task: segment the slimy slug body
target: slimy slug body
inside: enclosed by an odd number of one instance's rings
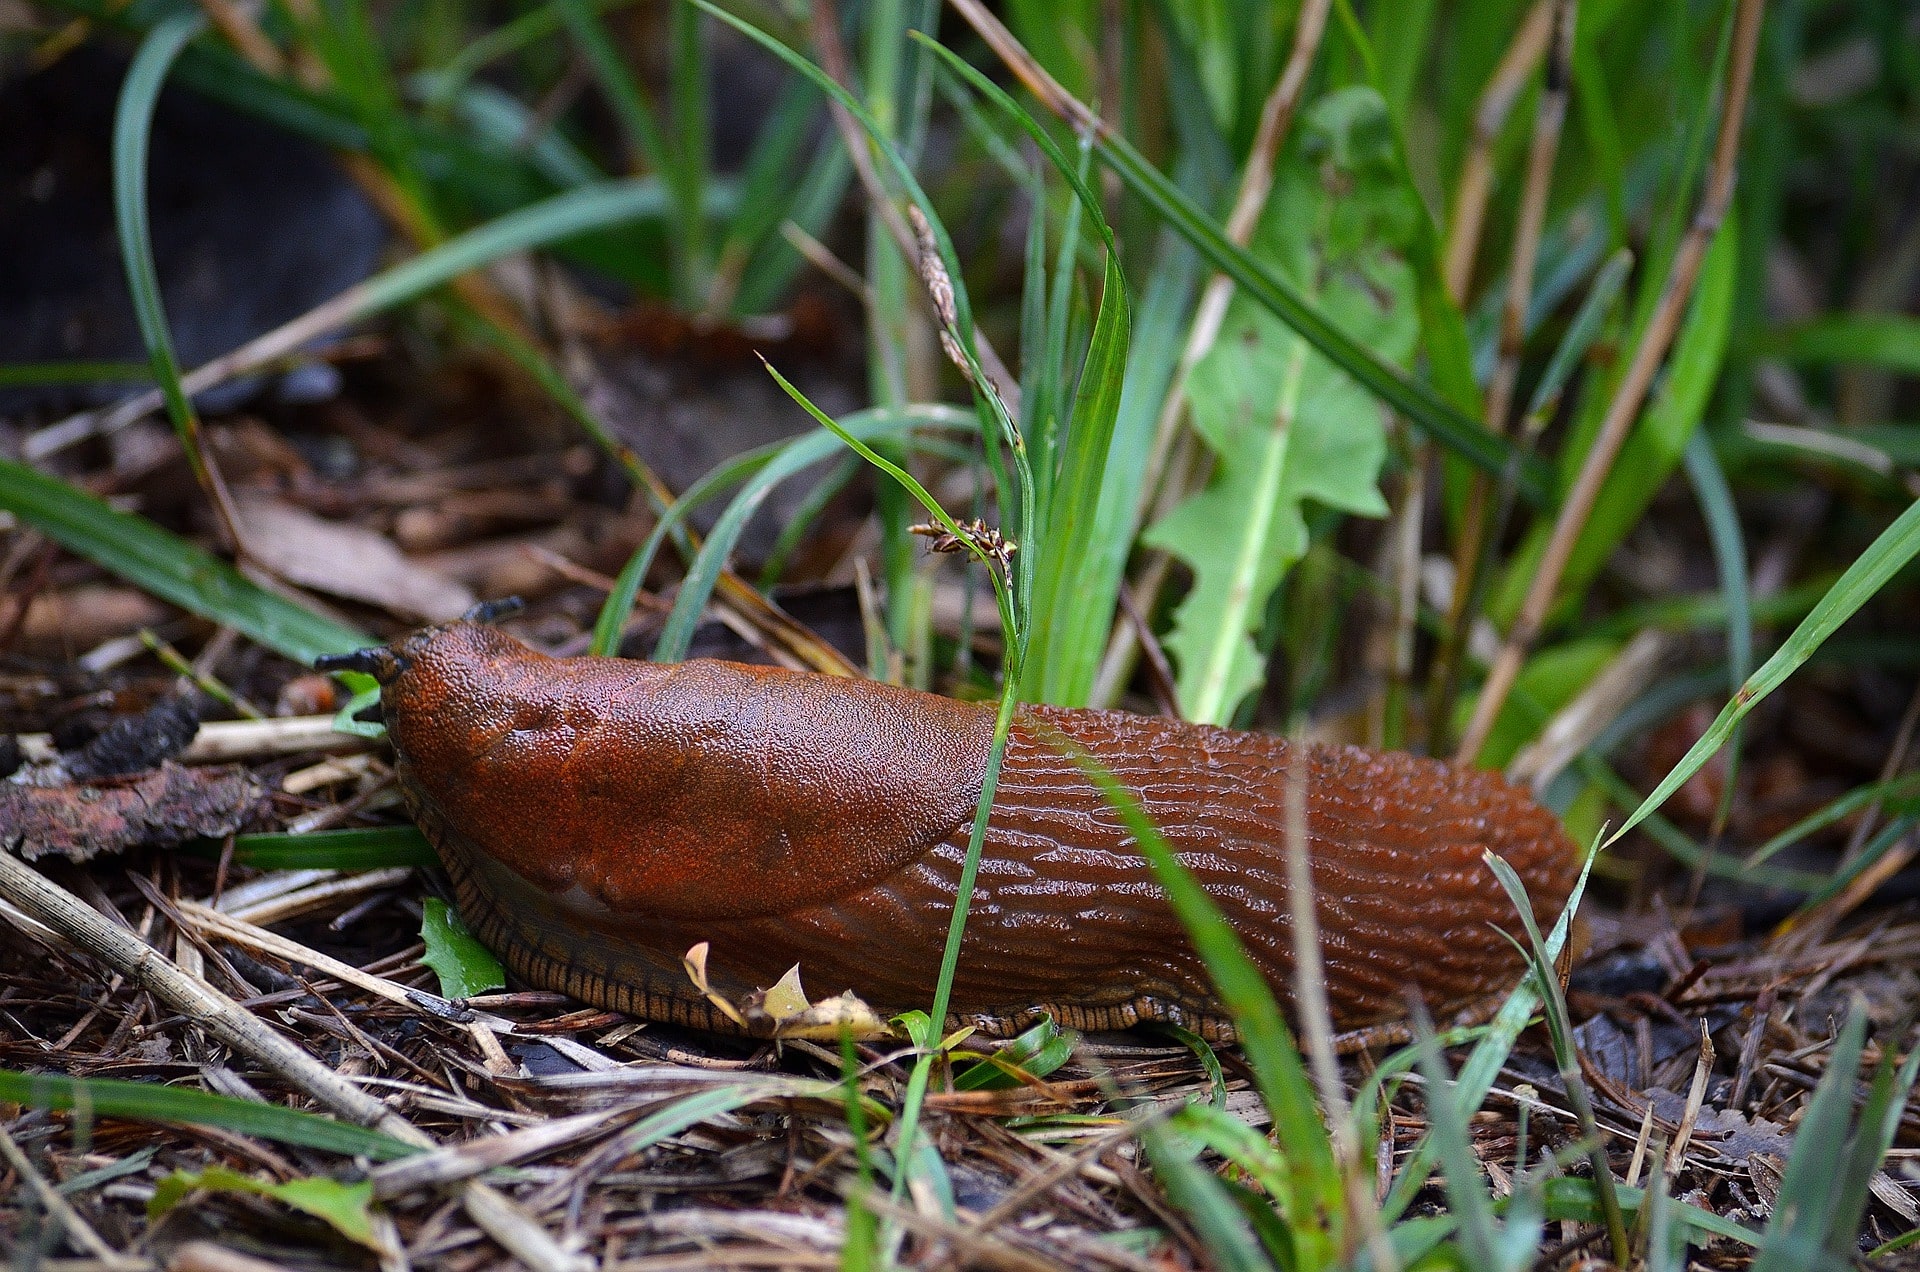
[[[930,1001],[990,747],[993,708],[867,682],[707,660],[668,665],[607,658],[550,659],[485,626],[460,621],[354,656],[377,675],[407,803],[446,864],[467,923],[523,979],[635,1017],[738,1032],[688,980],[681,955],[705,940],[711,987],[732,999],[772,985],[796,962],[814,990],[850,989],[885,1016]],[[1482,853],[1494,851],[1520,872],[1543,923],[1559,913],[1576,873],[1576,854],[1554,818],[1498,776],[1344,745],[1294,748],[1278,738],[1120,713],[1033,707],[1017,718],[1005,756],[954,986],[954,1018],[996,1036],[1020,1030],[1046,1012],[1073,1029],[1115,1029],[1158,1019],[1224,1040],[1232,1031],[1200,961],[1118,815],[1058,745],[1062,736],[1106,766],[1134,795],[1228,918],[1283,1000],[1289,995],[1292,960],[1283,807],[1288,766],[1306,763],[1307,824],[1328,995],[1337,1026],[1352,1029],[1400,1016],[1412,991],[1438,1015],[1506,989],[1521,965],[1503,932],[1519,925]]]

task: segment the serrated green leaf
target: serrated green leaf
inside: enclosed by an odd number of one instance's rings
[[[442,995],[450,999],[462,999],[505,986],[504,970],[496,957],[473,936],[458,913],[436,898],[428,898],[424,903],[421,937],[426,947],[422,962],[434,970],[440,980]]]
[[[322,1220],[348,1239],[370,1248],[379,1248],[369,1207],[374,1196],[371,1179],[349,1184],[322,1176],[301,1177],[280,1183],[267,1182],[216,1164],[196,1174],[177,1170],[159,1182],[147,1208],[149,1218],[158,1218],[194,1191],[223,1192],[267,1197]]]
[[[1195,583],[1177,612],[1166,645],[1178,665],[1178,697],[1186,718],[1224,724],[1263,675],[1253,636],[1276,586],[1309,545],[1302,505],[1307,501],[1359,515],[1385,515],[1377,480],[1386,450],[1382,412],[1364,389],[1263,306],[1237,295],[1210,354],[1195,367],[1189,390],[1194,427],[1219,459],[1212,483],[1148,530],[1146,539],[1189,564]],[[1328,95],[1308,114],[1300,144],[1289,151],[1251,250],[1316,299],[1320,313],[1350,337],[1398,365],[1410,360],[1419,330],[1414,277],[1404,258],[1419,211],[1395,174],[1385,105],[1372,90],[1357,86]]]

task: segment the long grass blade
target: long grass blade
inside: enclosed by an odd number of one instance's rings
[[[1736,726],[1756,704],[1784,683],[1835,631],[1920,552],[1920,500],[1909,506],[1848,568],[1781,647],[1740,688],[1705,733],[1608,840],[1609,844],[1617,841],[1661,805],[1723,746]]]
[[[732,500],[688,568],[653,655],[655,661],[670,662],[684,658],[706,604],[743,530],[774,486],[836,453],[843,443],[835,435],[821,431],[786,444],[753,476]],[[917,428],[938,426],[967,431],[978,427],[975,417],[951,408],[930,406],[865,412],[842,423],[849,434],[863,441],[902,436]]]
[[[171,16],[157,24],[144,40],[129,69],[117,104],[113,133],[113,191],[116,228],[136,321],[148,353],[153,375],[197,481],[218,501],[221,517],[231,527],[229,512],[217,491],[200,444],[198,421],[183,385],[154,257],[148,213],[147,186],[148,153],[154,112],[170,68],[185,46],[208,27],[205,15],[196,11]]]
[[[363,870],[402,866],[431,867],[440,861],[425,836],[412,826],[394,826],[305,833],[260,833],[235,836],[233,843],[233,862],[264,870],[307,869]]]
[[[233,567],[139,516],[118,511],[95,497],[17,462],[0,459],[0,507],[28,522],[65,547],[157,597],[218,624],[232,627],[259,644],[307,665],[319,654],[349,652],[371,643],[366,635],[320,616],[251,582]]]
[[[1287,1210],[1303,1224],[1324,1225],[1339,1233],[1346,1208],[1345,1194],[1330,1135],[1322,1121],[1313,1086],[1272,991],[1219,908],[1185,868],[1135,797],[1094,759],[1063,738],[1048,739],[1072,759],[1122,819],[1202,959],[1233,1025],[1288,1157],[1291,1193]]]
[[[195,1090],[152,1083],[0,1070],[0,1100],[35,1108],[73,1112],[79,1115],[187,1125],[207,1125],[278,1142],[350,1156],[362,1156],[390,1161],[422,1150],[378,1131],[289,1108]]]

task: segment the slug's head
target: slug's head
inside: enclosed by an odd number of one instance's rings
[[[471,669],[501,654],[522,648],[509,638],[486,625],[520,611],[523,603],[516,596],[474,605],[460,620],[415,630],[386,645],[369,647],[343,654],[323,655],[314,660],[315,669],[324,672],[351,671],[370,675],[381,685],[381,713],[391,725],[396,707],[404,711],[409,697],[424,679],[439,683],[469,679]]]

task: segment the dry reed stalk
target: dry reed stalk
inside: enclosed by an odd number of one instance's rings
[[[1446,239],[1443,277],[1449,294],[1457,304],[1463,302],[1477,254],[1494,172],[1493,151],[1499,132],[1546,51],[1551,33],[1553,0],[1537,0],[1526,15],[1482,93],[1476,109],[1472,143],[1462,163]]]
[[[1603,423],[1554,524],[1552,535],[1517,618],[1494,663],[1454,758],[1469,764],[1483,746],[1542,625],[1581,532],[1675,336],[1707,250],[1731,203],[1743,119],[1759,37],[1764,0],[1741,0],[1736,14],[1727,84],[1716,145],[1704,197],[1677,250],[1655,310],[1603,419]]]
[[[1332,0],[1307,0],[1298,16],[1289,57],[1265,101],[1232,208],[1223,229],[1228,240],[1241,248],[1249,245],[1272,190],[1278,153],[1284,144],[1324,32]],[[1194,368],[1214,346],[1234,289],[1233,280],[1217,272],[1209,280],[1196,312],[1159,417],[1142,484],[1142,519],[1163,516],[1205,476],[1206,466],[1169,458],[1187,405],[1187,389]],[[1092,700],[1097,703],[1115,700],[1140,648],[1136,624],[1116,623],[1097,675]],[[1170,557],[1164,552],[1153,552],[1143,569],[1135,589],[1135,600],[1142,613],[1152,612],[1167,576]]]
[[[1488,429],[1501,438],[1508,433],[1540,243],[1556,159],[1567,111],[1578,0],[1550,0],[1551,53],[1536,113],[1502,311],[1498,358],[1486,392],[1484,416]],[[1476,469],[1471,476],[1461,529],[1454,551],[1454,581],[1445,635],[1436,654],[1428,716],[1431,749],[1441,750],[1475,606],[1490,521],[1488,502],[1494,485],[1489,475]],[[1492,135],[1482,138],[1476,130],[1476,151],[1483,140],[1490,156]],[[1460,274],[1456,299],[1463,293],[1468,275]],[[1524,26],[1515,46],[1530,35]],[[1461,268],[1471,270],[1471,254]]]

